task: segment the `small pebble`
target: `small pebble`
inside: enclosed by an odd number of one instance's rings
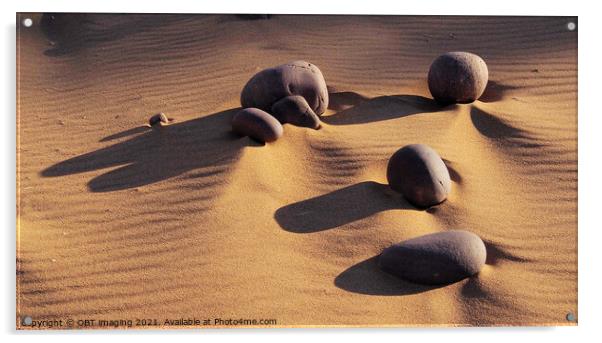
[[[405,280],[421,284],[436,285],[453,283],[476,274],[480,271],[485,264],[487,254],[485,245],[480,237],[471,232],[459,230],[442,232],[426,235],[404,241],[386,248],[379,257],[379,266],[385,271]]]
[[[436,101],[443,104],[456,103],[471,103],[478,99],[484,92],[488,81],[488,69],[484,60],[477,55],[466,52],[449,52],[437,57],[432,63],[428,75],[428,84],[430,92]]]
[[[310,107],[306,100],[301,96],[296,95],[285,97],[275,103],[272,107],[271,113],[273,114],[275,118],[279,120],[282,124],[289,123],[296,126],[307,127],[315,129],[319,129],[321,127],[319,118]]]
[[[263,70],[253,76],[244,87],[241,93],[241,101],[242,107],[253,107],[261,109],[265,111],[270,111],[273,105],[278,101],[288,96],[295,95],[302,96],[317,115],[323,114],[327,108],[329,99],[326,83],[322,73],[316,65],[303,61],[296,61]]]
[[[164,124],[168,124],[169,122],[169,120],[165,114],[161,112],[150,117],[149,122],[150,125],[152,126]]]
[[[232,128],[235,133],[244,136],[248,136],[260,142],[271,142],[275,141],[283,135],[283,128],[279,121],[268,113],[256,108],[245,108],[237,113],[232,120]]]
[[[418,207],[426,208],[443,202],[447,197],[451,190],[451,181],[448,169],[443,161],[436,151],[424,144],[411,144],[400,149],[391,156],[387,168],[387,179],[389,184],[392,189],[401,193],[411,203]]]

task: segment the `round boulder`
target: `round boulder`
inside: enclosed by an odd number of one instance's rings
[[[484,93],[488,80],[488,69],[484,60],[476,54],[465,52],[449,52],[437,57],[432,63],[428,75],[428,83],[429,89],[432,95],[437,102],[445,104],[454,103],[470,103],[478,99]]]
[[[233,131],[238,134],[244,136],[248,136],[260,142],[271,142],[275,141],[282,136],[283,132],[282,126],[279,121],[268,113],[256,108],[245,108],[237,113],[233,118],[231,123]]]
[[[418,207],[426,208],[443,202],[447,197],[451,190],[451,181],[448,169],[443,161],[434,149],[424,144],[411,144],[400,149],[392,155],[389,161],[387,169],[387,179],[389,184],[392,189],[403,194],[404,198],[413,204]]]
[[[327,108],[329,99],[325,80],[320,70],[316,65],[303,61],[295,61],[290,63],[271,68],[266,69],[254,75],[247,83],[244,87],[241,93],[241,101],[242,107],[253,107],[261,109],[265,111],[270,111],[274,103],[288,96],[295,95],[302,96],[317,115],[322,115]]]
[[[384,271],[411,282],[430,285],[449,284],[477,274],[485,264],[487,254],[485,245],[479,236],[467,231],[453,230],[418,237],[390,246],[383,251],[379,258],[379,266]]]

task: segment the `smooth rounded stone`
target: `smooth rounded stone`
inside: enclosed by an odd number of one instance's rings
[[[165,114],[161,112],[154,115],[149,118],[149,123],[152,127],[153,126],[160,124],[168,124],[170,120],[169,119]]]
[[[310,107],[317,115],[322,115],[327,108],[329,99],[325,80],[320,70],[316,65],[303,61],[294,61],[294,62],[263,70],[253,76],[244,87],[241,93],[241,101],[242,107],[255,107],[266,111],[270,111],[273,104],[285,97],[293,95],[300,95],[306,100]]]
[[[282,123],[282,124],[289,123],[296,126],[307,127],[315,129],[320,129],[320,119],[311,108],[303,96],[294,95],[285,97],[278,101],[272,106],[271,111],[272,115]]]
[[[484,93],[488,80],[488,69],[484,60],[476,54],[465,52],[449,52],[437,57],[432,63],[428,75],[428,83],[429,89],[435,100],[441,103],[470,103],[478,99]]]
[[[401,193],[410,202],[416,206],[426,208],[443,202],[447,197],[451,190],[451,181],[448,169],[443,161],[434,149],[424,144],[411,144],[400,149],[392,155],[389,161],[387,169],[387,179],[389,184],[392,189]]]
[[[265,111],[255,108],[245,108],[237,113],[233,118],[231,124],[234,132],[243,136],[248,136],[258,141],[265,142],[273,142],[283,135],[283,127],[278,120]]]
[[[485,245],[479,236],[471,232],[459,230],[454,230],[421,236],[395,244],[383,250],[379,258],[379,265],[382,270],[406,280],[416,283],[432,285],[453,283],[476,274],[481,270],[485,263],[487,254]]]

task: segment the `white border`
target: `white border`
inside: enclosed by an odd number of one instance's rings
[[[600,70],[601,55],[599,46],[600,20],[593,1],[586,4],[570,1],[529,2],[524,0],[482,1],[434,1],[422,0],[410,2],[375,0],[356,2],[351,0],[321,1],[233,1],[210,2],[173,0],[165,1],[139,1],[107,0],[95,2],[56,0],[49,2],[22,0],[17,3],[1,4],[3,51],[1,100],[5,110],[2,128],[0,157],[3,163],[0,169],[3,194],[0,209],[4,224],[2,276],[2,309],[0,313],[0,324],[5,338],[27,341],[35,340],[69,342],[83,339],[100,342],[108,332],[50,333],[14,332],[15,253],[15,12],[136,12],[159,13],[326,13],[349,14],[510,15],[551,15],[578,16],[579,44],[579,309],[579,327],[543,328],[378,329],[313,329],[231,330],[139,332],[110,332],[112,340],[127,340],[139,335],[150,341],[163,341],[165,333],[174,335],[174,339],[212,340],[217,339],[236,340],[259,339],[263,342],[302,341],[320,339],[350,341],[383,340],[387,341],[504,342],[541,338],[549,342],[569,342],[585,340],[596,333],[600,309],[600,254],[599,245],[602,227],[596,215],[602,189],[600,178],[600,116],[599,93],[602,77]]]

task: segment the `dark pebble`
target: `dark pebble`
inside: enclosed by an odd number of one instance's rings
[[[164,113],[159,113],[154,115],[149,118],[149,124],[152,126],[154,126],[158,124],[168,124],[169,122],[169,120]]]
[[[443,202],[447,197],[451,190],[451,181],[448,169],[443,161],[436,151],[424,144],[411,144],[400,149],[392,155],[389,161],[387,169],[387,179],[391,188],[403,194],[404,198],[413,204],[418,207],[426,208]]]
[[[477,55],[466,52],[448,52],[438,57],[432,63],[428,75],[428,83],[429,89],[434,99],[440,103],[446,104],[453,103],[470,103],[478,99],[484,93],[488,80],[488,69],[484,60]]]
[[[301,96],[296,95],[285,97],[275,103],[272,107],[271,113],[282,123],[289,123],[296,126],[307,127],[315,129],[320,128],[320,120],[319,118],[310,107],[306,100]]]
[[[248,136],[260,142],[271,142],[275,141],[282,136],[283,130],[282,126],[278,120],[266,112],[256,108],[245,108],[237,113],[232,120],[232,128],[235,133],[244,136]]]
[[[379,266],[385,271],[401,278],[415,283],[433,285],[453,283],[476,274],[481,270],[485,263],[487,254],[485,245],[478,235],[466,231],[452,230],[418,237],[393,245],[382,252],[379,259]]]
[[[244,87],[241,93],[241,101],[242,107],[255,107],[266,111],[270,111],[273,104],[285,97],[293,95],[300,95],[306,100],[312,110],[318,115],[322,115],[328,106],[328,93],[325,80],[320,70],[316,65],[303,61],[295,61],[290,63],[271,68],[266,69],[254,75]]]

